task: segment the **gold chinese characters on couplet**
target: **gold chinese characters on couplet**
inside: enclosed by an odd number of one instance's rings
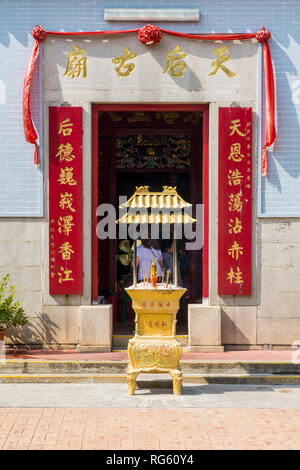
[[[242,212],[244,203],[244,195],[240,188],[239,192],[231,192],[228,196],[228,211],[232,213],[236,212],[239,214]],[[241,172],[238,168],[233,169],[229,169],[227,176],[227,183],[232,189],[236,186],[240,186],[245,179],[246,182],[246,175]],[[230,147],[230,152],[228,156],[228,160],[236,163],[237,165],[245,159],[245,155],[241,153],[241,142],[234,142]],[[240,257],[244,255],[244,247],[237,242],[237,240],[233,240],[232,244],[227,249],[227,255],[236,261],[238,261]],[[243,278],[243,274],[240,268],[231,266],[226,279],[230,283],[241,284],[244,282]],[[228,233],[233,236],[242,232],[243,228],[242,222],[237,215],[236,217],[230,219],[228,223]],[[242,131],[240,119],[234,119],[230,121],[228,136],[233,136],[235,133],[241,137],[246,137],[247,133]],[[219,53],[228,52],[220,49]]]
[[[76,66],[77,67],[78,77],[81,71],[86,79],[86,56],[85,61],[79,60],[79,56],[87,51],[79,50],[75,45],[73,50],[74,54],[68,54],[68,60],[67,69],[65,73],[74,78]],[[59,284],[66,282],[70,282],[74,281],[72,270],[60,265],[58,273],[55,272],[55,244],[54,242],[51,251],[50,266],[51,270],[50,274],[53,279],[56,275]],[[69,237],[75,226],[73,215],[68,213],[57,218],[57,230],[59,234]],[[74,168],[65,166],[59,168],[59,174],[57,180],[58,185],[76,186],[77,182],[74,178]],[[70,162],[76,158],[73,152],[73,146],[68,142],[59,144],[55,156],[56,160],[58,158],[60,163],[65,161]],[[63,212],[69,211],[75,214],[76,210],[73,206],[73,192],[60,193],[58,205]],[[57,254],[61,256],[61,261],[70,261],[75,253],[75,251],[69,241],[64,241],[59,247]],[[74,123],[68,117],[62,121],[58,123],[58,129],[57,134],[61,137],[68,137],[72,135],[73,127]],[[51,224],[55,224],[55,219],[52,219]],[[54,230],[52,227],[49,231]]]

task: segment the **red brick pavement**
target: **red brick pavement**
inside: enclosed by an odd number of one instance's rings
[[[31,449],[40,450],[70,449],[133,450],[183,450],[204,449],[215,450],[219,449],[266,450],[285,449],[300,450],[300,410],[290,409],[253,409],[205,408],[157,409],[115,408],[111,409],[49,408],[0,408],[0,449],[5,450]]]

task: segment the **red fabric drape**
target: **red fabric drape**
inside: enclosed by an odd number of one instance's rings
[[[268,40],[271,36],[270,32],[263,27],[261,31],[254,33],[226,34],[209,34],[205,35],[181,33],[164,29],[160,29],[161,32],[173,36],[192,39],[213,41],[218,40],[243,40],[255,38],[260,42],[264,42],[264,65],[266,94],[266,138],[262,154],[262,175],[266,177],[267,171],[267,153],[266,148],[272,145],[275,140],[276,135],[275,122],[275,104],[274,81],[272,62]],[[44,40],[47,35],[84,36],[90,36],[120,34],[135,33],[141,31],[140,29],[123,30],[115,31],[72,32],[66,32],[46,31],[40,26],[36,26],[33,30],[33,35],[36,40],[26,72],[24,81],[23,104],[24,131],[26,140],[35,145],[35,154],[34,161],[38,166],[39,162],[38,148],[36,141],[37,135],[32,122],[30,110],[30,92],[32,75],[38,52],[39,42]],[[157,27],[152,27],[157,30]]]
[[[23,121],[25,137],[26,141],[35,145],[34,159],[34,163],[37,167],[39,164],[39,155],[37,141],[37,134],[34,127],[31,116],[30,107],[30,101],[31,81],[35,63],[38,55],[39,43],[36,39],[26,71],[24,80],[23,97]]]
[[[267,176],[268,164],[266,147],[271,146],[274,142],[276,137],[275,120],[275,99],[274,78],[273,69],[269,45],[267,40],[264,43],[264,63],[265,77],[266,99],[266,139],[265,144],[262,151],[262,176]]]

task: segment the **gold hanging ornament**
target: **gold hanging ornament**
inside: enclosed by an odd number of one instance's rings
[[[129,240],[122,240],[119,245],[119,249],[124,252],[125,252],[125,254],[121,254],[119,258],[122,265],[127,266],[130,264],[133,258],[133,255]]]

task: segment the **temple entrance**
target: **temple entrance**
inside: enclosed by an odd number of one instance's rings
[[[107,203],[113,204],[116,208],[116,217],[119,218],[118,206],[120,196],[129,198],[134,192],[137,186],[149,186],[149,191],[162,191],[163,186],[175,186],[179,195],[194,205],[203,203],[202,173],[203,165],[203,111],[150,111],[140,111],[98,111],[97,142],[98,153],[97,168],[97,205]],[[131,306],[131,301],[125,290],[132,282],[131,250],[132,242],[129,234],[126,240],[120,239],[117,227],[117,240],[93,240],[93,246],[97,245],[97,280],[93,268],[93,300],[99,303],[110,303],[113,307],[113,334],[132,334],[134,327],[134,313]],[[177,334],[187,334],[187,318],[188,304],[202,302],[203,294],[203,250],[186,251],[184,238],[178,244],[179,278],[182,287],[186,287],[187,291],[181,302],[181,306],[177,318]],[[158,241],[163,255],[169,253],[172,240],[164,240],[160,237]],[[95,189],[96,175],[93,175]]]

